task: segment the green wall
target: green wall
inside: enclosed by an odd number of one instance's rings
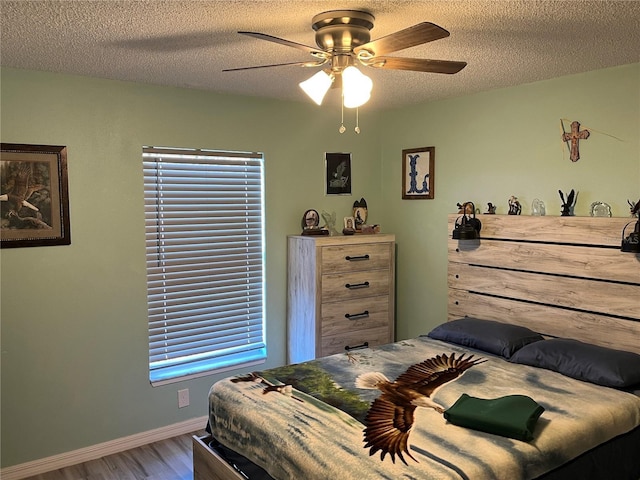
[[[1,142],[67,145],[71,231],[71,246],[7,249],[1,250],[2,386],[2,466],[8,466],[88,446],[207,414],[207,391],[222,374],[153,388],[148,380],[142,145],[153,145],[258,151],[265,153],[267,317],[268,368],[286,362],[286,234],[300,233],[300,222],[305,209],[335,211],[340,218],[350,213],[355,196],[365,196],[374,213],[381,210],[379,136],[362,110],[362,134],[338,133],[340,112],[302,103],[285,103],[255,98],[221,96],[195,90],[165,88],[78,77],[3,69],[1,80],[2,116]],[[324,196],[324,155],[325,151],[352,152],[353,196]],[[177,409],[177,390],[189,387],[191,406]]]
[[[286,234],[299,232],[300,217],[307,208],[336,212],[339,218],[349,214],[354,199],[366,197],[372,222],[397,235],[397,338],[423,334],[446,318],[446,215],[455,211],[455,203],[472,199],[483,212],[489,200],[499,206],[498,213],[506,213],[507,197],[517,194],[527,215],[534,197],[546,201],[548,215],[559,212],[558,190],[579,190],[577,215],[588,215],[590,203],[599,199],[612,205],[615,216],[627,216],[626,199],[640,196],[640,63],[384,112],[360,111],[362,134],[337,134],[339,112],[309,104],[217,95],[202,91],[178,89],[10,69],[1,69],[1,142],[67,145],[72,245],[1,250],[2,404],[2,467],[14,465],[206,415],[206,391],[221,374],[154,388],[148,382],[141,146],[150,145],[264,151],[266,168],[267,316],[268,368],[286,362]],[[436,146],[435,200],[401,201],[401,150],[425,146]],[[323,154],[326,150],[353,153],[353,197],[326,197],[323,193]],[[560,119],[579,120],[592,134],[581,146],[582,160],[572,164],[560,139]],[[190,388],[191,406],[177,409],[177,389]]]
[[[545,202],[547,215],[559,215],[561,203],[558,191],[569,192],[572,188],[579,192],[575,212],[579,216],[589,216],[592,201],[609,202],[615,217],[629,216],[628,198],[637,201],[640,196],[640,63],[435,102],[386,113],[383,128],[384,221],[387,229],[396,232],[398,248],[397,277],[397,338],[402,339],[426,333],[445,318],[447,309],[446,260],[447,214],[456,212],[456,203],[472,200],[482,212],[486,212],[488,201],[498,206],[497,213],[507,214],[509,196],[516,195],[523,206],[523,215],[530,215],[532,199],[539,198]],[[403,201],[400,194],[402,148],[436,146],[435,200]],[[562,143],[560,119],[567,119],[566,126],[576,119],[591,132],[589,139],[580,142],[581,159],[575,163],[570,161],[566,144]]]

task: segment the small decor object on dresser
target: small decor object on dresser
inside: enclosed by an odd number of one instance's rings
[[[568,195],[566,201],[563,193],[560,189],[558,192],[562,201],[561,216],[574,216],[574,209],[577,199],[577,195],[573,189],[572,189]]]
[[[487,206],[487,212],[484,213],[487,214],[495,214],[496,212],[496,208],[497,208],[493,203],[489,202]]]
[[[310,209],[305,211],[301,221],[301,225],[303,229],[302,235],[329,235],[329,230],[324,228],[319,228],[319,219],[320,217],[317,211],[313,209]]]
[[[421,147],[423,148],[406,149],[402,151],[402,166],[403,172],[402,189],[402,199],[434,199],[434,175],[435,147]]]
[[[366,200],[362,198],[358,201],[354,202],[353,207],[353,215],[355,219],[355,228],[356,232],[360,232],[364,224],[366,224],[368,214],[368,210]]]
[[[318,227],[319,223],[319,215],[317,211],[313,209],[309,209],[305,211],[302,220],[301,225],[303,229],[313,228]]]
[[[508,214],[511,215],[520,215],[522,210],[521,204],[520,203],[516,197],[512,195],[508,200],[509,208]]]
[[[364,234],[376,234],[380,233],[380,225],[375,224],[373,225],[362,225],[361,233]]]
[[[345,235],[351,235],[355,234],[355,218],[353,217],[344,217],[344,226],[342,232]]]
[[[338,231],[335,229],[336,219],[336,212],[330,212],[322,211],[322,217],[325,222],[323,228],[328,230],[330,235],[339,235]]]

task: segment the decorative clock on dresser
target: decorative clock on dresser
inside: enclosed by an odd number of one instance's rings
[[[395,236],[390,234],[339,236],[324,237],[316,236],[288,236],[288,296],[287,300],[288,354],[288,363],[296,363],[358,348],[386,344],[394,341],[395,312],[394,296],[395,276]]]

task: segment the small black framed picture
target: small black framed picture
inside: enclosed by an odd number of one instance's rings
[[[351,195],[351,153],[325,153],[325,187],[326,195]]]

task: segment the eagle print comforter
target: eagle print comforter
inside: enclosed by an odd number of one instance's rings
[[[209,395],[211,432],[220,442],[261,466],[275,479],[299,478],[325,480],[329,478],[352,479],[469,479],[490,478],[511,480],[536,478],[598,445],[640,426],[640,398],[632,394],[575,380],[550,371],[510,363],[499,357],[424,337],[420,337],[384,346],[335,355],[303,363],[228,378],[213,384]],[[532,440],[524,441],[455,425],[447,421],[443,413],[464,395],[484,399],[495,399],[507,396],[523,396],[533,400],[543,411],[533,426]],[[448,372],[448,380],[415,403],[419,405],[408,413],[391,392],[385,392],[370,382],[376,378],[394,380],[416,376],[421,370],[425,377],[439,375],[437,364],[458,362],[462,355],[466,366],[460,374]],[[385,407],[399,414],[394,421],[382,418],[375,427],[367,416],[380,397],[384,397]],[[387,429],[373,444],[366,426]],[[406,434],[398,434],[397,427],[404,428]],[[440,356],[440,361],[426,361]]]

